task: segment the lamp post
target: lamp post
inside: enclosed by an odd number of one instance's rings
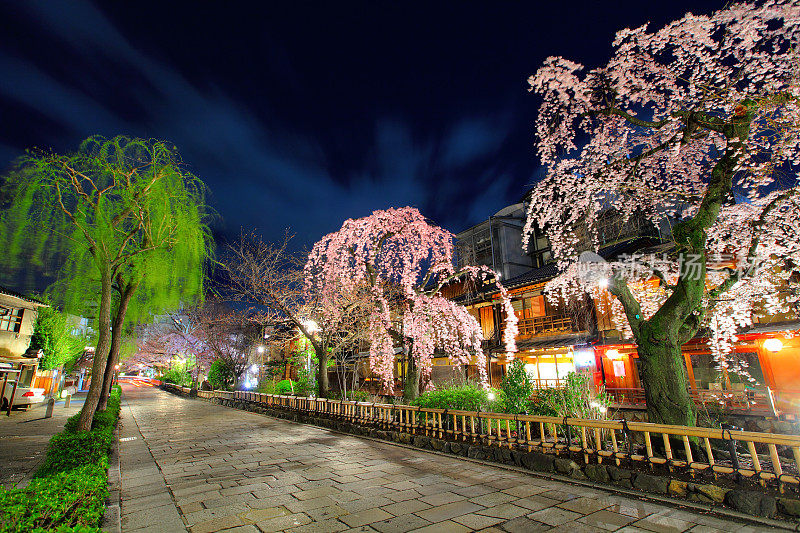
[[[307,320],[302,323],[310,335],[312,335],[318,331],[319,331],[319,326],[315,321],[311,320]],[[310,375],[311,369],[311,351],[307,349],[307,370]]]

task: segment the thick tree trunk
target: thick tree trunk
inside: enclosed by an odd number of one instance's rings
[[[110,341],[112,281],[110,268],[106,264],[101,270],[101,294],[98,312],[98,340],[93,361],[91,384],[79,418],[78,429],[82,431],[90,430],[95,412],[100,398],[110,345]]]
[[[419,396],[420,388],[420,374],[418,366],[413,356],[412,357],[409,353],[407,365],[406,378],[404,386],[404,399],[407,401],[411,401],[415,399]]]
[[[687,376],[680,340],[670,335],[654,335],[648,330],[651,325],[646,325],[637,341],[639,358],[639,373],[645,393],[649,421],[653,423],[689,426],[694,426],[696,421],[695,406],[688,389]]]
[[[317,394],[318,398],[326,398],[328,394],[329,390],[328,362],[329,356],[327,351],[324,347],[321,349],[314,349],[318,359]]]
[[[103,386],[101,395],[97,409],[101,411],[106,409],[111,386],[119,359],[119,353],[122,337],[122,332],[126,314],[129,303],[138,285],[135,281],[126,285],[122,292],[116,315],[114,316],[108,360],[104,374]]]
[[[696,335],[705,312],[702,308],[707,279],[706,272],[706,254],[707,231],[716,221],[722,207],[730,196],[734,171],[743,140],[748,137],[752,110],[734,118],[724,131],[729,143],[724,154],[713,166],[708,187],[694,217],[678,222],[673,228],[672,234],[676,244],[676,250],[684,259],[694,261],[693,269],[684,265],[676,283],[667,299],[650,319],[641,319],[641,308],[624,282],[614,281],[611,292],[620,299],[637,342],[640,361],[640,375],[646,398],[649,421],[655,423],[694,426],[696,421],[695,406],[688,391],[686,373],[681,345]],[[747,99],[742,103],[750,109],[755,104]]]

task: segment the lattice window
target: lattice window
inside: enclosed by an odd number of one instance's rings
[[[20,332],[24,309],[12,308],[0,306],[0,331]]]

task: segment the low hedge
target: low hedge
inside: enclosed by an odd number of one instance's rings
[[[473,411],[482,410],[486,410],[491,404],[489,397],[489,392],[478,385],[470,383],[466,383],[430,391],[423,393],[410,403],[412,405],[429,408]]]
[[[4,490],[0,492],[1,523],[3,532],[88,531],[100,531],[97,527],[103,517],[107,495],[107,458],[102,465],[86,465],[62,472],[33,479],[29,485],[23,489]]]
[[[69,533],[91,533],[100,532],[99,526],[105,511],[105,502],[108,495],[107,488],[108,457],[113,443],[113,432],[120,410],[120,387],[115,387],[109,398],[106,410],[95,414],[91,431],[85,432],[77,431],[78,414],[70,418],[65,425],[64,431],[51,438],[44,462],[35,473],[29,485],[22,489],[0,489],[0,533],[44,532]]]

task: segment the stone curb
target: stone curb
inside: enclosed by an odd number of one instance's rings
[[[108,533],[121,533],[121,476],[119,446],[119,418],[113,434],[113,445],[111,453],[109,457],[108,480],[108,489],[109,495],[107,501],[107,505],[102,522],[102,530]],[[120,419],[122,414],[120,409]]]
[[[585,478],[579,479],[554,473],[538,471],[506,463],[491,461],[459,454],[442,452],[389,439],[380,438],[333,428],[326,426],[270,414],[220,402],[208,401],[212,404],[260,415],[297,424],[317,427],[335,433],[370,440],[404,448],[411,449],[448,457],[454,457],[484,465],[497,467],[541,478],[554,480],[566,483],[593,488],[606,492],[620,494],[637,498],[690,509],[701,512],[726,518],[739,520],[759,525],[793,531],[800,531],[800,522],[795,523],[748,514],[732,509],[720,506],[674,498],[667,496],[613,485],[594,482]],[[290,415],[295,413],[271,407],[271,410]],[[404,434],[409,436],[413,442],[414,435]],[[184,395],[172,392],[180,397]]]

